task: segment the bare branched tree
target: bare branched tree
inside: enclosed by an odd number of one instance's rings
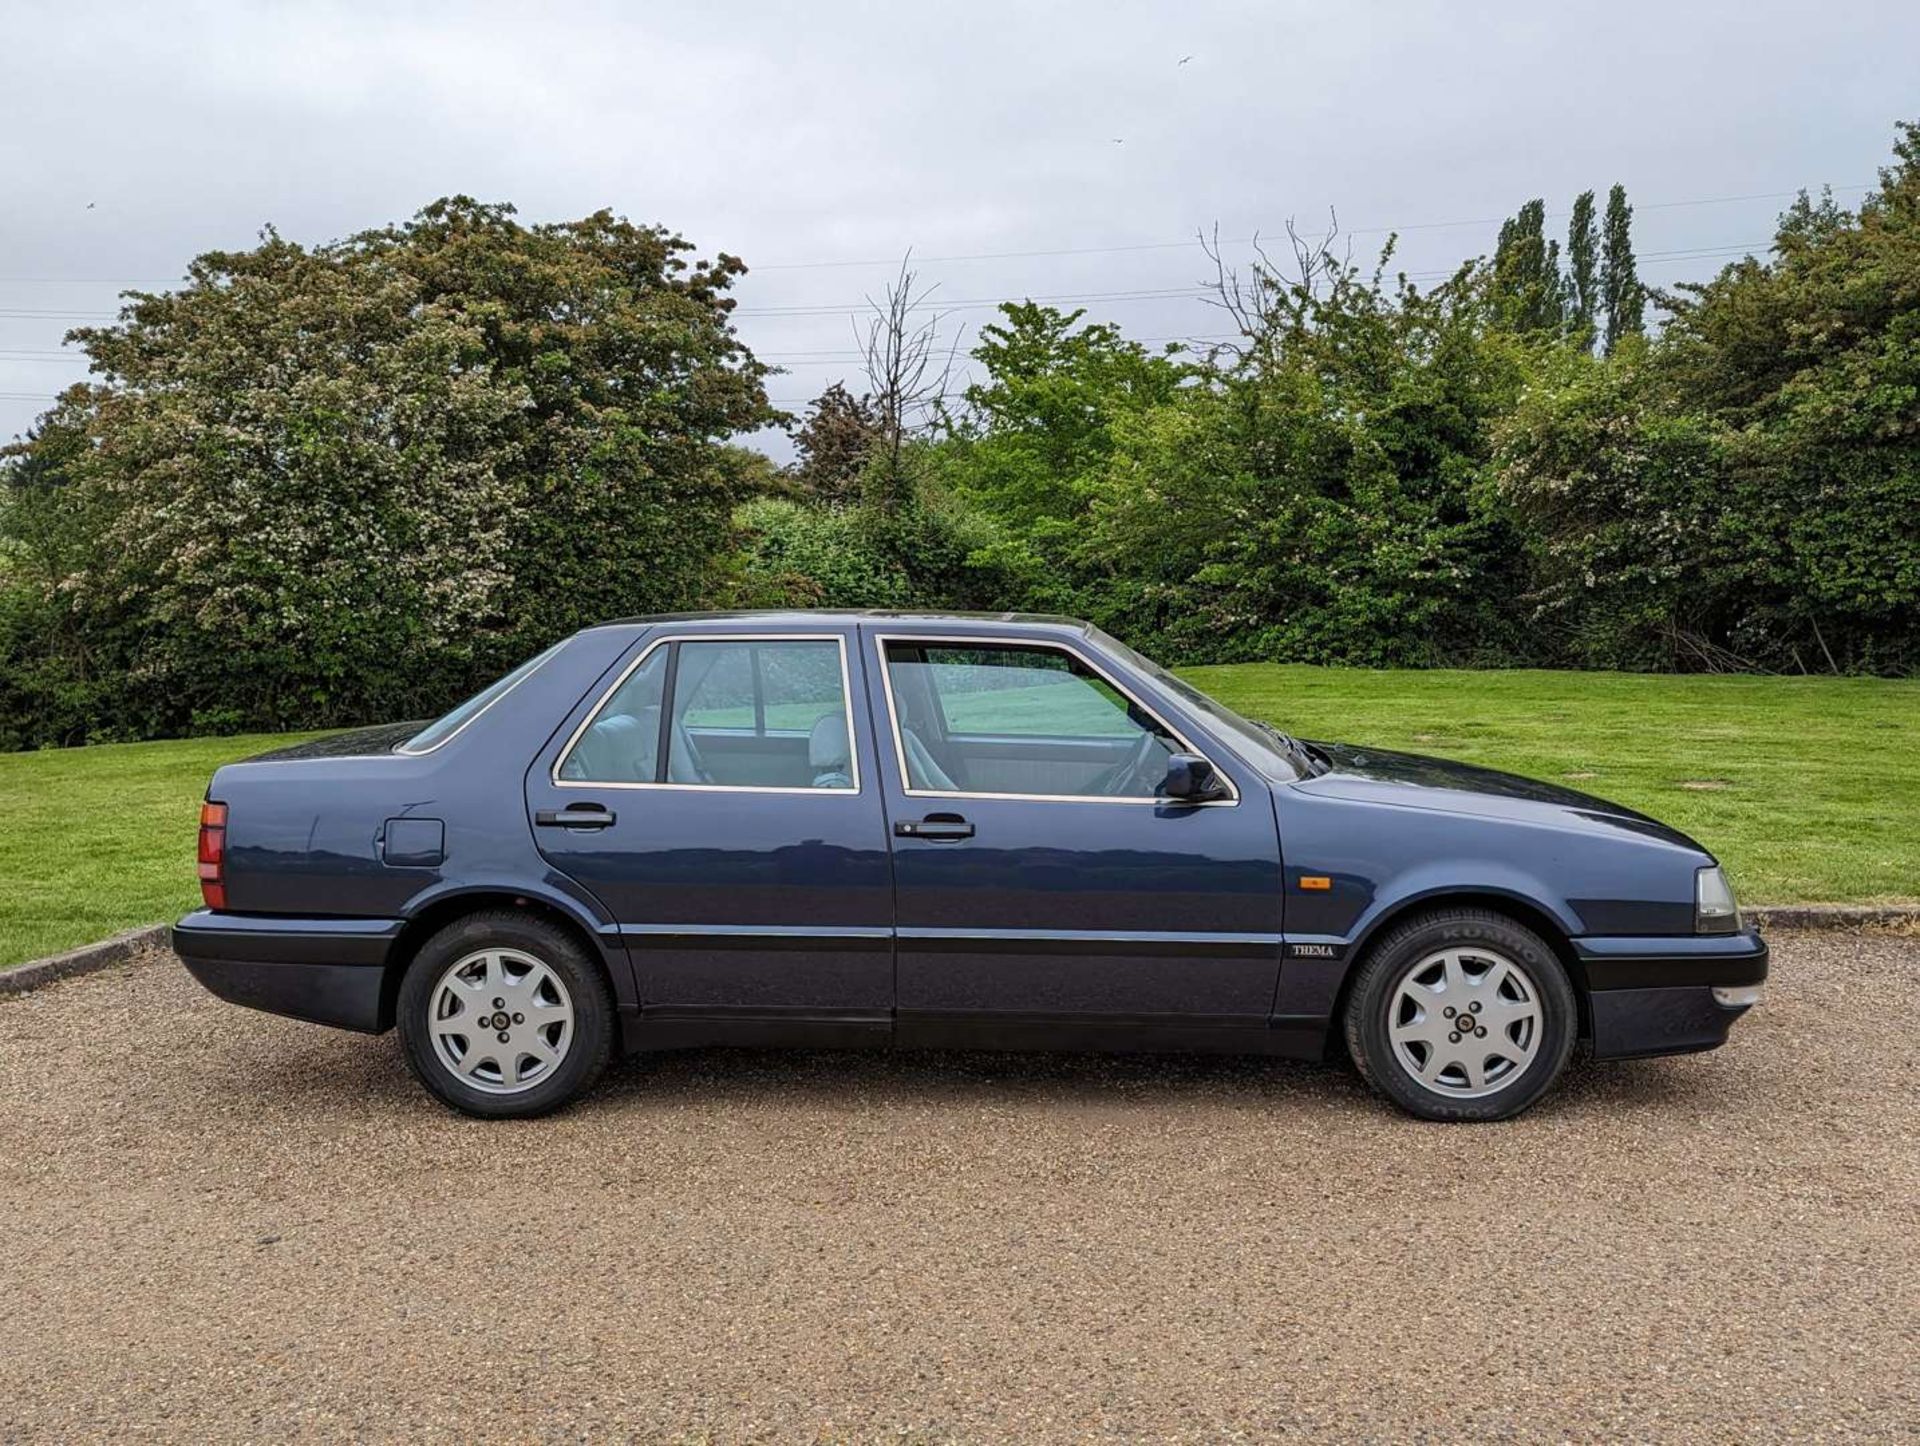
[[[881,298],[868,297],[870,315],[859,338],[863,349],[868,391],[879,436],[868,470],[870,500],[892,511],[910,500],[911,486],[905,451],[908,439],[932,425],[941,416],[958,350],[958,335],[944,355],[939,344],[944,315],[928,305],[936,286],[922,286],[910,265],[910,253]]]
[[[1330,280],[1351,265],[1351,240],[1338,255],[1334,247],[1341,238],[1337,218],[1330,210],[1326,232],[1316,237],[1304,235],[1290,218],[1286,224],[1286,237],[1293,260],[1277,260],[1257,233],[1252,240],[1254,257],[1244,271],[1227,260],[1216,223],[1211,233],[1201,232],[1198,239],[1214,269],[1214,276],[1203,283],[1212,294],[1206,302],[1226,312],[1241,339],[1221,345],[1213,350],[1242,360],[1274,350],[1289,327],[1297,322],[1305,308],[1321,294]]]

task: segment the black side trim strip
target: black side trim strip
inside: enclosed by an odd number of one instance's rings
[[[1743,957],[1718,957],[1706,956],[1603,958],[1588,956],[1582,962],[1591,990],[1598,992],[1620,990],[1742,985],[1764,982],[1768,973],[1768,953],[1764,950],[1757,954]]]
[[[890,952],[894,946],[891,931],[884,928],[843,931],[831,929],[782,928],[769,927],[763,930],[740,926],[713,927],[693,926],[626,926],[619,931],[620,940],[635,950],[778,951]]]
[[[898,932],[901,949],[927,953],[950,953],[1137,957],[1202,956],[1210,958],[1279,961],[1282,938],[1277,935],[1060,932],[1010,930],[945,931],[905,928]]]
[[[337,932],[313,927],[279,927],[211,926],[181,922],[172,929],[170,941],[175,952],[185,959],[237,961],[250,963],[376,966],[385,964],[391,945],[404,927],[402,921],[353,921],[359,926]]]

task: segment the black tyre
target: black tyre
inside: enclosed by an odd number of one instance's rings
[[[590,1087],[610,1059],[615,1029],[615,1007],[604,973],[571,934],[549,922],[510,910],[479,912],[447,925],[420,949],[402,981],[396,1012],[408,1066],[430,1092],[458,1111],[485,1118],[531,1117],[557,1109]]]
[[[1400,924],[1371,948],[1356,977],[1345,1013],[1345,1037],[1355,1065],[1376,1090],[1421,1119],[1484,1122],[1514,1116],[1529,1106],[1555,1083],[1570,1056],[1578,1033],[1578,1005],[1565,969],[1552,948],[1533,931],[1490,909],[1457,907],[1434,910]]]

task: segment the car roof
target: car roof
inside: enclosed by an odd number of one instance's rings
[[[1091,625],[1079,619],[1058,615],[1015,612],[864,609],[769,609],[765,610],[717,610],[645,615],[608,621],[594,626],[605,628],[629,628],[686,623],[747,623],[756,626],[800,627],[880,621],[907,624],[946,624],[951,623],[1021,625],[1086,634],[1092,631]]]

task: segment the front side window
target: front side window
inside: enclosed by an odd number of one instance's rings
[[[894,640],[883,644],[902,769],[910,789],[921,792],[1152,800],[1165,785],[1168,758],[1183,746],[1165,725],[1070,652],[1043,645],[944,644]]]
[[[718,787],[858,791],[842,646],[834,637],[801,639],[679,640],[656,645],[602,705],[558,767],[561,781]]]

